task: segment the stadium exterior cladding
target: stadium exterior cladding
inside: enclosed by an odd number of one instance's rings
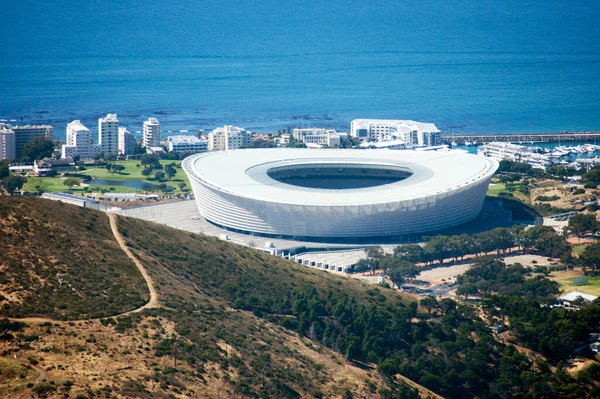
[[[245,150],[223,151],[192,155],[184,160],[182,165],[190,180],[201,215],[211,223],[230,230],[258,235],[317,241],[408,235],[436,231],[467,222],[477,216],[481,210],[489,182],[498,166],[497,162],[458,151],[438,152],[418,151],[362,150],[254,149]],[[409,170],[412,174],[403,180],[374,187],[336,190],[304,187],[283,183],[272,178],[272,171],[295,167],[305,171],[313,165],[313,173],[318,174],[325,167],[334,170],[383,168]]]

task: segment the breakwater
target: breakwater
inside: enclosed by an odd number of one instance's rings
[[[593,142],[600,141],[600,131],[591,131],[589,132],[570,132],[548,133],[519,133],[503,134],[491,133],[469,134],[441,134],[442,140],[448,143],[455,143],[459,145],[479,144],[493,142],[529,143],[572,142],[570,141],[585,142]]]

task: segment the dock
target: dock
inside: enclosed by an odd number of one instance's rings
[[[548,133],[507,133],[503,134],[493,133],[465,134],[454,134],[442,133],[441,137],[444,142],[450,143],[454,142],[458,145],[463,145],[471,143],[478,144],[493,142],[502,142],[521,143],[525,144],[530,143],[569,142],[569,141],[586,142],[593,142],[600,141],[600,131],[592,131],[588,132],[570,132]]]

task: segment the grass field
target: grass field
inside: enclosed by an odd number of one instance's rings
[[[487,191],[487,195],[492,196],[496,196],[500,193],[505,191],[506,187],[507,186],[503,183],[491,183],[489,186]]]
[[[581,245],[576,245],[572,246],[572,251],[574,255],[579,256],[580,256],[588,245],[589,244],[579,244]]]
[[[124,161],[116,161],[111,163],[119,164],[125,166],[125,170],[120,173],[112,173],[104,168],[90,168],[79,173],[86,174],[95,178],[118,181],[143,181],[154,184],[159,184],[163,183],[175,187],[174,193],[181,192],[178,186],[179,183],[184,182],[187,188],[190,188],[189,180],[183,169],[176,168],[177,174],[170,180],[164,180],[160,182],[153,178],[145,178],[141,173],[144,168],[137,160],[128,160]],[[57,177],[29,177],[24,187],[26,191],[34,192],[38,191],[38,187],[47,192],[57,192],[69,190],[63,183],[65,179]],[[105,189],[121,193],[142,192],[142,190],[127,187],[115,186],[94,185],[89,188],[88,192],[96,192]],[[71,189],[75,192],[84,192],[85,185],[78,187],[76,186]],[[179,165],[180,161],[166,160],[162,160],[160,164],[165,165],[174,162]]]
[[[561,287],[560,288],[565,291],[565,293],[576,291],[592,295],[600,296],[600,276],[589,276],[588,284],[579,286],[575,286],[573,283],[574,278],[579,277],[583,277],[583,272],[579,271],[565,271],[563,272],[554,272],[548,277],[551,279],[559,283]]]

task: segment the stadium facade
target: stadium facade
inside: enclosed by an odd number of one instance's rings
[[[289,149],[251,149],[247,150],[221,151],[192,155],[184,160],[182,165],[190,180],[201,216],[216,225],[234,231],[265,236],[320,241],[407,235],[439,230],[467,222],[478,215],[482,207],[489,181],[499,164],[495,161],[458,151],[326,150]]]

